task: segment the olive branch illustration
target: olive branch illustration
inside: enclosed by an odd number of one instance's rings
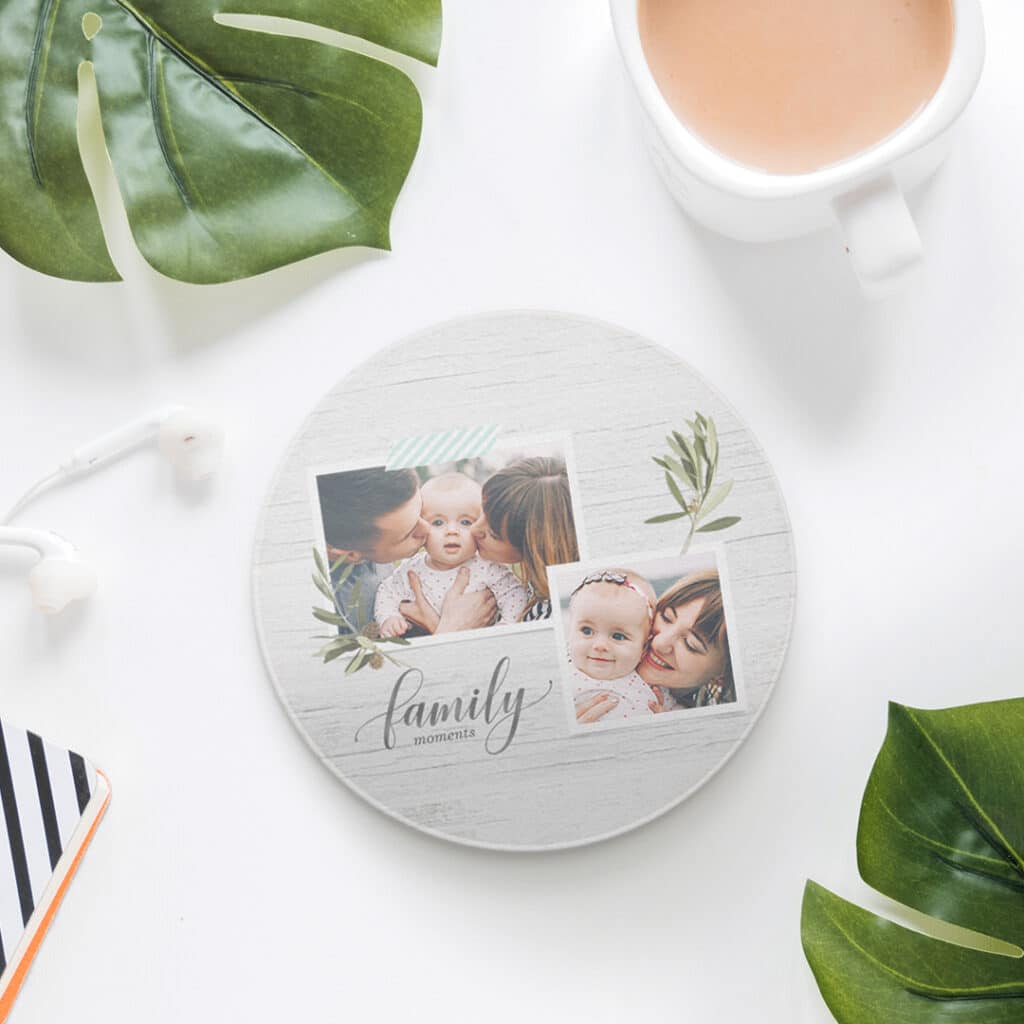
[[[343,607],[337,596],[337,590],[349,579],[357,563],[349,561],[344,554],[328,568],[327,562],[319,550],[313,548],[315,571],[312,576],[313,583],[321,594],[331,602],[331,609],[314,606],[312,610],[313,617],[319,621],[338,627],[340,633],[328,635],[316,635],[315,639],[330,641],[313,655],[322,658],[325,664],[349,653],[355,654],[345,669],[345,675],[353,674],[368,665],[375,670],[382,668],[386,660],[400,667],[405,667],[382,647],[386,644],[408,645],[409,641],[403,637],[382,638],[376,623],[371,618],[360,627],[361,590],[358,580],[354,585],[350,607]],[[334,576],[341,569],[337,582],[333,582]]]
[[[725,516],[707,522],[709,515],[725,501],[733,487],[732,479],[715,484],[715,476],[718,468],[719,446],[717,431],[713,419],[696,412],[694,420],[685,420],[690,437],[678,431],[672,431],[666,438],[671,452],[664,456],[653,456],[653,461],[663,470],[667,488],[679,507],[680,511],[657,515],[644,521],[650,525],[689,518],[689,528],[681,553],[688,551],[695,533],[709,533],[728,529],[742,520],[740,516]]]

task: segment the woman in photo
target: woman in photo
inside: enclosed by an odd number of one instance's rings
[[[482,495],[482,513],[473,528],[480,556],[486,560],[519,567],[519,573],[528,591],[528,604],[519,621],[532,621],[550,618],[551,607],[546,570],[547,566],[575,562],[579,556],[567,470],[562,460],[544,457],[526,457],[513,462],[484,481]]]
[[[639,676],[656,693],[650,709],[655,713],[735,702],[736,696],[720,580],[717,570],[688,574],[668,588],[658,599],[646,648],[637,669]],[[616,706],[619,701],[607,692],[579,702],[576,707],[576,720],[582,724],[598,721]]]
[[[648,645],[637,671],[659,698],[658,711],[709,706],[734,702],[736,698],[720,579],[717,571],[712,570],[685,576],[662,594],[657,603]]]

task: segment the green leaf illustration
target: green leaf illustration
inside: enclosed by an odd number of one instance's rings
[[[675,481],[669,473],[665,473],[665,477],[666,485],[677,502],[682,509],[688,510],[688,503],[679,488]]]
[[[733,481],[729,480],[718,485],[709,491],[707,496],[701,506],[701,519],[705,518],[713,511],[728,497],[733,487]]]
[[[689,463],[694,476],[695,486],[699,479],[701,464],[699,454],[699,449],[683,435],[677,432],[673,432],[672,437],[682,449],[684,459]]]
[[[320,621],[339,626],[347,626],[346,620],[342,616],[324,609],[313,607],[313,616]]]
[[[1024,1018],[1024,796],[1024,700],[1017,699],[929,712],[891,704],[888,733],[870,778],[862,805],[857,842],[859,869],[865,881],[889,897],[934,918],[934,931],[942,931],[941,922],[972,930],[971,947],[912,931],[846,902],[810,881],[806,887],[802,919],[803,946],[824,999],[840,1024],[875,1024],[879,1021],[899,1021],[903,1024],[1010,1024]]]
[[[323,557],[318,549],[314,546],[313,551],[313,555],[316,567],[322,579],[329,579],[329,575]]]
[[[680,479],[695,489],[697,488],[697,479],[696,474],[692,466],[688,460],[678,461],[670,456],[666,456],[664,460],[670,470]]]
[[[363,613],[362,586],[360,581],[356,581],[350,592],[349,601],[349,607],[347,610],[351,615],[352,621],[356,624],[358,628],[365,624]]]
[[[696,532],[700,533],[715,532],[726,529],[736,524],[741,521],[741,517],[735,516],[726,516],[718,519],[699,527]]]
[[[368,659],[372,656],[371,653],[365,650],[360,650],[352,659],[345,669],[345,675],[353,674],[359,670]]]
[[[698,436],[695,440],[694,445],[697,453],[704,463],[706,467],[710,467],[710,461],[705,443],[702,437]]]
[[[336,636],[327,644],[318,651],[315,656],[322,658],[325,662],[343,654],[355,650],[356,646],[351,637]]]
[[[324,596],[333,603],[335,598],[331,586],[325,581],[323,577],[313,574],[312,579],[314,584],[321,593]]]
[[[347,654],[354,655],[345,668],[344,675],[351,675],[368,666],[373,669],[380,669],[387,661],[399,668],[405,668],[400,661],[384,651],[383,646],[389,643],[407,647],[410,642],[405,637],[380,638],[378,625],[371,620],[364,623],[358,613],[361,587],[357,580],[345,607],[338,600],[334,585],[325,572],[326,566],[320,551],[314,548],[313,553],[316,570],[312,575],[312,581],[319,592],[331,600],[333,611],[313,606],[312,613],[315,619],[338,627],[339,633],[335,635],[316,635],[313,639],[330,641],[314,653],[325,665]],[[340,582],[348,578],[356,566],[343,556],[334,563],[331,571],[335,572],[344,564]]]
[[[728,497],[734,484],[731,480],[723,482],[716,487],[714,482],[718,467],[719,445],[717,429],[712,419],[696,411],[694,420],[684,420],[692,435],[692,441],[679,431],[672,430],[665,440],[674,455],[652,456],[653,461],[665,471],[666,485],[674,500],[685,512],[656,516],[644,521],[649,524],[663,523],[689,515],[691,522],[680,553],[686,554],[696,532],[713,532],[726,529],[741,521],[740,516],[726,516],[697,529],[699,524]],[[695,496],[689,501],[676,482],[676,478],[693,490]]]
[[[337,577],[335,586],[339,587],[346,582],[355,570],[357,563],[353,562],[347,562],[340,573]]]
[[[350,561],[347,554],[342,553],[331,565],[330,570],[332,574],[336,572],[344,566],[342,577],[345,578],[352,572],[357,563]]]
[[[82,281],[118,281],[79,153],[76,129],[79,66],[90,62],[95,70],[104,134],[135,241],[148,263],[168,276],[196,283],[214,283],[254,275],[334,248],[357,245],[388,249],[390,215],[419,143],[421,100],[410,78],[391,64],[345,48],[217,23],[217,13],[269,15],[324,26],[429,63],[436,63],[441,27],[440,0],[235,0],[226,6],[215,0],[11,0],[4,3],[0,60],[0,245],[17,260],[41,272]]]
[[[340,646],[334,648],[323,655],[323,662],[326,664],[340,657],[346,653],[346,649]]]
[[[706,422],[707,430],[707,445],[710,458],[712,465],[717,468],[719,448],[717,429],[713,420],[707,418]]]
[[[653,524],[662,523],[685,518],[690,513],[684,512],[674,512],[655,516],[643,521],[648,524]]]
[[[666,440],[672,453],[674,453],[680,464],[686,463],[692,472],[693,468],[691,460],[685,449],[673,436],[669,435]]]

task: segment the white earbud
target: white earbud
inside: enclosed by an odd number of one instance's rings
[[[161,422],[158,441],[159,449],[175,466],[179,474],[188,480],[197,481],[211,477],[219,468],[223,452],[224,432],[220,425],[197,411],[180,406]]]
[[[41,557],[29,573],[28,579],[34,603],[42,611],[52,614],[60,613],[70,602],[90,597],[96,587],[96,575],[92,567],[80,561],[74,546],[58,535],[48,531],[0,526],[0,545],[26,546],[37,551]]]
[[[212,475],[220,465],[224,438],[223,430],[216,422],[195,410],[182,406],[167,406],[152,412],[100,437],[76,450],[59,468],[63,476],[80,475],[113,460],[156,436],[161,453],[175,466],[180,477],[192,481],[202,480]]]
[[[45,491],[69,479],[86,474],[154,438],[162,454],[175,466],[179,477],[191,481],[199,481],[212,475],[220,465],[224,436],[223,430],[217,423],[195,410],[175,405],[158,409],[100,437],[79,448],[52,473],[39,481],[23,495],[0,521],[0,544],[29,546],[38,551],[41,557],[28,576],[36,606],[49,613],[59,613],[69,602],[90,596],[96,587],[96,572],[79,560],[73,545],[57,535],[46,531],[13,528],[6,526],[26,505]]]

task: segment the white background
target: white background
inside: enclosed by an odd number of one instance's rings
[[[112,778],[114,802],[14,1010],[14,1023],[78,1019],[161,1024],[191,1020],[623,1021],[812,1020],[799,947],[799,904],[806,877],[870,900],[855,875],[853,841],[861,791],[884,732],[887,699],[928,707],[1015,696],[1024,689],[1022,474],[1024,83],[1024,8],[1013,0],[986,2],[990,58],[949,163],[913,205],[930,258],[910,294],[881,307],[862,304],[837,238],[825,236],[761,249],[723,240],[694,227],[666,196],[645,154],[602,0],[519,0],[515,5],[448,0],[441,69],[415,72],[425,97],[424,141],[394,217],[392,254],[334,253],[247,282],[201,289],[158,278],[134,254],[104,170],[90,154],[124,285],[81,285],[46,279],[0,256],[2,505],[83,441],[169,398],[219,409],[231,434],[226,468],[208,495],[182,493],[155,451],[141,451],[105,472],[45,497],[18,521],[64,532],[100,567],[103,588],[93,604],[50,621],[32,610],[22,578],[32,559],[11,550],[0,561],[0,707],[4,716],[90,755]],[[279,708],[257,649],[249,601],[250,548],[257,514],[276,461],[305,414],[335,380],[389,342],[440,319],[507,306],[551,308],[619,322],[675,349],[733,401],[772,457],[791,512],[801,577],[793,645],[776,694],[746,746],[706,789],[652,826],[601,846],[557,855],[496,855],[450,846],[415,833],[360,803],[317,762]]]

